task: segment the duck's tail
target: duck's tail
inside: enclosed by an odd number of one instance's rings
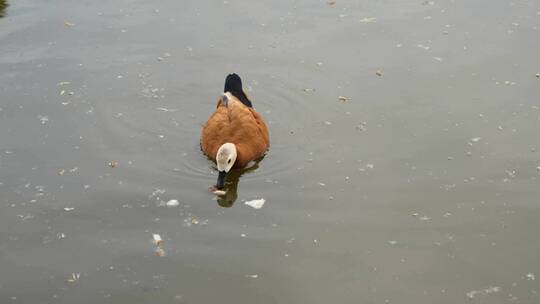
[[[224,92],[229,92],[237,98],[245,105],[249,107],[253,107],[251,102],[244,92],[242,88],[242,82],[240,77],[235,73],[232,74],[229,74],[226,78],[224,88]]]

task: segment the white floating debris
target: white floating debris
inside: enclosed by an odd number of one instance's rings
[[[212,191],[215,195],[219,196],[223,196],[226,195],[226,191],[222,190],[214,190]]]
[[[175,207],[179,206],[179,201],[174,199],[170,200],[166,203],[167,208],[168,207]]]
[[[473,137],[472,139],[471,137],[471,142],[478,142],[483,138],[479,137]]]
[[[533,273],[529,273],[526,275],[526,279],[530,281],[534,281],[535,279],[535,275]]]
[[[249,274],[251,275],[246,275],[246,277],[255,279],[258,278],[258,274]]]
[[[160,199],[159,195],[164,194],[166,191],[163,189],[156,188],[148,197],[149,199],[156,198],[154,199],[158,200]]]
[[[41,123],[42,124],[44,125],[49,122],[49,120],[48,116],[44,116],[40,115],[38,117]]]
[[[69,212],[74,210],[76,208],[70,207],[66,207],[65,206],[64,211]]]
[[[159,246],[161,245],[163,241],[160,235],[158,234],[153,234],[153,241],[155,245]]]
[[[507,177],[514,178],[515,178],[517,173],[516,170],[505,170],[505,173],[509,176]]]
[[[262,199],[257,199],[245,202],[245,205],[247,205],[255,209],[259,209],[262,208],[265,202],[265,199],[261,198]]]
[[[421,217],[418,219],[422,221],[427,221],[431,220],[431,217],[425,216],[425,215]]]
[[[186,227],[190,227],[194,225],[207,225],[208,223],[208,219],[200,221],[197,217],[193,216],[188,216],[183,220],[185,228]]]
[[[226,195],[226,191],[218,189],[215,185],[210,187],[209,188],[210,192],[211,192],[216,195],[218,196],[222,196]]]
[[[156,110],[158,110],[166,112],[174,112],[179,110],[177,109],[170,109],[162,107],[157,107]]]
[[[80,273],[72,273],[70,278],[67,281],[71,283],[73,283],[79,280],[80,276]]]
[[[362,122],[358,124],[355,128],[359,131],[366,131],[367,129],[367,122]]]
[[[485,295],[493,293],[496,293],[500,291],[500,287],[495,287],[491,286],[487,288],[482,290],[475,290],[471,291],[466,294],[469,299],[473,299],[476,295]]]

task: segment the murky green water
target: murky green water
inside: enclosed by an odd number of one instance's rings
[[[0,1],[0,131],[0,303],[540,303],[540,182],[540,63],[540,1],[344,1],[235,1],[49,1]],[[201,126],[213,110],[228,72],[240,73],[257,110],[268,120],[272,148],[258,166],[231,179],[229,196],[219,203],[207,189],[217,178],[212,164],[201,154],[198,143]],[[258,211],[243,202],[261,197],[267,201]],[[164,241],[158,253],[151,234],[159,234]],[[177,199],[180,206],[167,207],[164,202]]]

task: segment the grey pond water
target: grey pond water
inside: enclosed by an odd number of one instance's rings
[[[238,0],[216,1],[74,1],[0,0],[0,273],[0,303],[477,303],[540,303],[540,74],[540,1],[446,0],[349,1],[256,1]],[[264,159],[245,172],[237,172],[228,180],[229,194],[219,201],[207,189],[217,180],[214,166],[201,154],[198,143],[201,126],[213,110],[227,73],[239,72],[257,110],[268,120],[272,146]],[[261,198],[267,201],[261,209],[254,209],[244,202]],[[164,239],[157,247],[152,241],[153,233]]]

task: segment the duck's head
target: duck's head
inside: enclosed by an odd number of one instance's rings
[[[235,162],[237,157],[237,153],[236,146],[231,143],[222,144],[218,150],[216,157],[216,161],[218,170],[218,178],[216,186],[220,190],[224,188],[226,174],[230,171],[233,166]]]

